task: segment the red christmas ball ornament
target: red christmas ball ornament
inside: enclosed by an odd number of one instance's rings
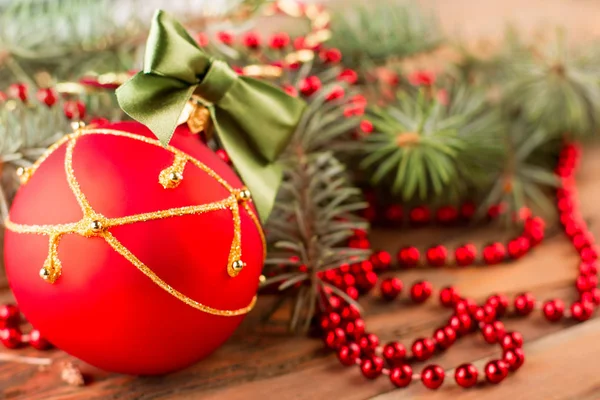
[[[401,292],[403,287],[402,281],[398,278],[394,277],[390,277],[383,280],[381,284],[381,294],[384,299],[388,301],[395,300]]]
[[[437,245],[428,249],[426,253],[426,258],[429,265],[434,266],[438,266],[436,267],[442,266],[446,263],[447,257],[447,250],[445,246],[441,245]]]
[[[432,284],[427,281],[419,281],[415,283],[411,286],[411,291],[410,295],[412,300],[417,303],[422,303],[426,301],[431,295],[432,291]]]
[[[455,249],[455,260],[457,265],[462,266],[468,266],[473,264],[477,256],[477,249],[473,243],[467,243]]]
[[[478,377],[478,372],[475,366],[471,364],[463,364],[456,368],[455,375],[455,379],[458,385],[464,388],[469,388],[473,386],[477,383]]]
[[[443,384],[445,376],[445,372],[441,366],[437,365],[429,365],[423,369],[421,375],[421,379],[424,385],[428,388],[434,390],[439,388]]]
[[[102,369],[115,372],[146,375],[167,373],[189,366],[216,350],[233,332],[254,304],[263,262],[263,236],[250,196],[234,172],[183,126],[178,128],[168,148],[161,146],[148,129],[137,123],[119,123],[98,129],[89,128],[64,137],[27,174],[29,180],[19,189],[12,206],[5,236],[5,265],[11,287],[24,315],[52,343],[68,353]]]
[[[399,366],[391,369],[389,376],[390,380],[396,387],[403,388],[408,386],[412,381],[412,376],[413,372],[411,366],[407,364],[403,364]]]
[[[405,247],[401,249],[398,253],[397,258],[399,265],[403,267],[414,267],[418,265],[420,257],[420,252],[416,247],[411,246]]]

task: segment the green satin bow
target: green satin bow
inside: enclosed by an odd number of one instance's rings
[[[289,140],[306,106],[302,100],[290,96],[281,90],[269,84],[252,78],[238,76],[225,62],[214,59],[203,52],[180,24],[173,18],[159,9],[155,14],[148,38],[143,71],[137,74],[119,88],[116,94],[120,106],[129,116],[147,126],[165,146],[170,141],[180,116],[192,94],[199,95],[209,108],[216,133],[249,190],[262,220],[266,220],[273,205],[282,176],[281,169],[274,162]]]

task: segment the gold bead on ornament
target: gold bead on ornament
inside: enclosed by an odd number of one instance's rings
[[[103,230],[103,225],[101,221],[97,220],[93,220],[90,224],[90,228],[92,232],[97,233]]]
[[[18,177],[21,184],[23,185],[27,183],[31,176],[31,172],[29,168],[19,167],[16,171],[16,173]]]
[[[39,273],[40,277],[46,281],[49,281],[50,279],[51,274],[49,270],[47,268],[43,267],[44,268],[41,268]]]
[[[237,192],[237,199],[239,202],[243,202],[247,201],[251,199],[251,192],[247,189],[242,189]]]
[[[246,265],[243,261],[239,260],[237,260],[232,263],[232,269],[237,272],[239,273],[245,266]]]

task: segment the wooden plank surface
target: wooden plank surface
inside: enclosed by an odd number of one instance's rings
[[[395,390],[384,376],[374,382],[364,380],[357,368],[342,368],[333,354],[324,351],[319,340],[287,335],[282,324],[258,325],[260,310],[267,308],[272,298],[262,297],[258,306],[227,344],[206,360],[189,369],[165,377],[139,378],[110,374],[82,365],[83,370],[93,381],[84,388],[67,387],[57,376],[57,366],[44,370],[34,367],[10,363],[0,363],[0,399],[48,400],[59,399],[224,399],[238,400],[282,398],[303,400],[314,399],[466,399],[590,400],[600,398],[600,317],[579,325],[566,324],[550,325],[537,316],[523,320],[513,319],[506,321],[507,328],[520,330],[525,337],[527,362],[520,371],[497,387],[486,386],[465,391],[450,383],[434,393],[417,384],[405,390]],[[574,295],[573,281],[576,273],[577,257],[565,238],[559,234],[548,239],[530,255],[515,263],[486,268],[423,270],[398,273],[407,285],[417,279],[429,279],[435,286],[456,285],[463,294],[480,299],[495,291],[509,294],[530,289],[540,300],[557,296],[570,300]],[[573,38],[587,40],[600,35],[597,19],[600,14],[600,4],[591,0],[499,0],[480,2],[465,0],[421,0],[424,4],[439,9],[444,29],[459,36],[498,36],[507,17],[526,29],[541,24],[552,25],[559,23],[568,26]],[[448,313],[432,302],[419,307],[400,301],[393,304],[384,304],[373,296],[362,301],[366,310],[367,326],[384,340],[397,339],[409,344],[416,337],[428,335],[448,318]],[[464,229],[442,230],[427,229],[407,232],[377,231],[372,241],[380,247],[395,251],[402,243],[456,243],[466,240],[484,241],[500,238],[493,228],[474,231]],[[600,235],[600,206],[600,147],[585,151],[579,179],[582,212],[596,236]],[[447,368],[469,361],[477,361],[479,366],[487,359],[498,355],[498,347],[484,344],[477,334],[462,340],[447,353],[432,360]],[[56,363],[73,359],[58,351],[47,353]],[[23,349],[9,354],[41,356],[35,350]],[[0,292],[0,302],[10,301],[11,295],[5,286]]]

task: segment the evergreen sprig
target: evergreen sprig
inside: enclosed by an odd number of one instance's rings
[[[391,59],[400,58],[433,49],[441,43],[443,39],[435,18],[421,9],[413,1],[395,2],[387,1],[383,2],[372,2],[368,4],[359,4],[334,10],[331,25],[332,37],[328,44],[341,50],[345,57],[345,64],[354,68],[358,68],[362,66],[381,65]]]
[[[441,100],[433,87],[426,87],[419,90],[407,90],[399,92],[397,102],[386,107],[372,109],[369,116],[376,130],[364,140],[362,168],[368,171],[373,185],[387,187],[392,194],[400,194],[404,201],[418,200],[423,201],[436,197],[440,200],[455,200],[468,189],[478,184],[485,173],[490,160],[497,157],[495,142],[502,125],[497,113],[490,105],[481,91],[456,84],[445,93],[445,98]]]
[[[309,328],[313,317],[318,310],[322,309],[328,292],[333,291],[351,303],[355,303],[347,295],[321,280],[321,273],[346,263],[350,264],[364,260],[369,254],[368,250],[348,248],[346,243],[356,229],[366,229],[368,225],[354,214],[367,206],[361,201],[360,191],[351,184],[344,166],[330,152],[321,152],[306,154],[302,146],[297,143],[290,146],[286,162],[285,177],[272,214],[266,227],[270,247],[264,272],[267,277],[264,286],[276,284],[286,297],[293,299],[290,320],[290,330],[305,333]]]

